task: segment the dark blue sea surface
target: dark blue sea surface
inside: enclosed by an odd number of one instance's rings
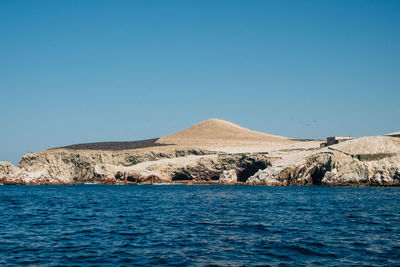
[[[77,185],[73,186],[0,186],[0,265],[7,265],[118,265],[201,265],[243,266],[288,264],[293,265],[400,265],[400,188],[295,187],[233,186],[186,186],[182,185],[138,186]]]

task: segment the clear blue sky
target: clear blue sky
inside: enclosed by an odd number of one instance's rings
[[[25,152],[82,142],[148,139],[166,135],[208,118],[221,118],[255,130],[297,138],[324,138],[331,135],[376,135],[400,130],[400,1],[151,1],[147,0],[139,1],[35,1],[1,0],[0,5],[0,81],[1,105],[0,160],[16,163]]]

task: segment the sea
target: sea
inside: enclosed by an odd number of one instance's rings
[[[122,186],[100,185],[70,185],[66,186],[0,186],[0,266],[22,265],[39,266],[303,266],[317,265],[338,266],[400,266],[400,187],[333,187],[311,186],[276,187],[233,185],[128,185]]]

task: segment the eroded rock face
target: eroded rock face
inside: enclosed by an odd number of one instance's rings
[[[11,175],[20,172],[20,170],[12,164],[8,162],[0,162],[0,177],[2,176]]]
[[[94,166],[99,165],[108,164],[118,166],[132,166],[141,162],[150,161],[166,158],[172,158],[183,157],[189,155],[204,155],[210,153],[204,150],[196,149],[188,149],[184,150],[174,150],[163,152],[147,151],[143,152],[133,151],[87,151],[59,150],[25,154],[21,160],[18,166],[21,171],[32,173],[44,171],[46,175],[57,177],[63,177],[77,181],[84,182],[92,182],[94,179]]]
[[[269,158],[265,155],[241,154],[235,154],[231,155],[221,155],[189,156],[171,159],[163,159],[155,161],[149,161],[141,163],[128,167],[107,164],[103,165],[96,165],[94,168],[94,177],[115,177],[117,181],[130,183],[141,183],[147,177],[153,177],[158,182],[170,182],[193,181],[197,182],[208,181],[221,181],[221,174],[225,183],[232,183],[238,181],[236,173],[242,173],[242,177],[244,181],[250,176],[260,169],[265,168],[271,164]],[[236,178],[234,178],[232,172],[235,173]],[[243,174],[248,174],[247,178]]]
[[[222,172],[219,178],[220,183],[227,184],[232,184],[237,183],[237,175],[235,170],[233,169],[229,169],[231,170],[226,170]]]
[[[397,140],[391,140],[386,137],[381,137],[373,138],[372,137],[355,139],[351,141],[327,148],[322,149],[298,159],[294,162],[283,159],[277,162],[267,169],[261,170],[248,179],[247,183],[252,184],[281,185],[396,185],[400,184],[400,150]],[[369,147],[363,151],[362,146]],[[376,145],[366,146],[367,143]],[[365,151],[369,153],[361,153]]]
[[[61,184],[72,184],[73,180],[69,178],[60,176],[56,176],[48,173],[46,170],[42,169],[42,170],[34,172],[29,172],[18,170],[16,172],[1,176],[0,181],[1,184],[16,184],[31,185],[52,184],[56,185]]]
[[[92,183],[114,184],[176,182],[184,181],[203,182],[220,182],[221,174],[223,183],[244,182],[259,169],[264,169],[271,164],[267,154],[217,154],[198,149],[188,149],[186,150],[173,150],[168,152],[138,151],[107,152],[103,151],[98,152],[54,151],[47,151],[38,153],[26,154],[19,163],[19,168],[7,165],[10,170],[1,182],[5,184],[51,184]],[[234,171],[238,178],[234,178],[232,173],[223,173],[230,170]]]

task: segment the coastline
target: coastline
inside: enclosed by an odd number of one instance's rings
[[[160,183],[171,184],[182,183],[190,185],[195,184],[238,184],[276,186],[309,185],[342,186],[400,186],[400,138],[389,136],[378,136],[355,138],[347,138],[331,143],[334,138],[326,143],[316,140],[297,140],[265,134],[248,130],[225,121],[212,119],[201,123],[167,137],[133,142],[111,142],[77,145],[24,154],[17,167],[7,162],[0,162],[0,184],[25,184],[29,185],[52,184],[50,185],[95,183],[104,184],[149,184]],[[120,149],[110,150],[115,143]],[[140,148],[127,149],[133,145]],[[106,146],[107,150],[99,149]]]

